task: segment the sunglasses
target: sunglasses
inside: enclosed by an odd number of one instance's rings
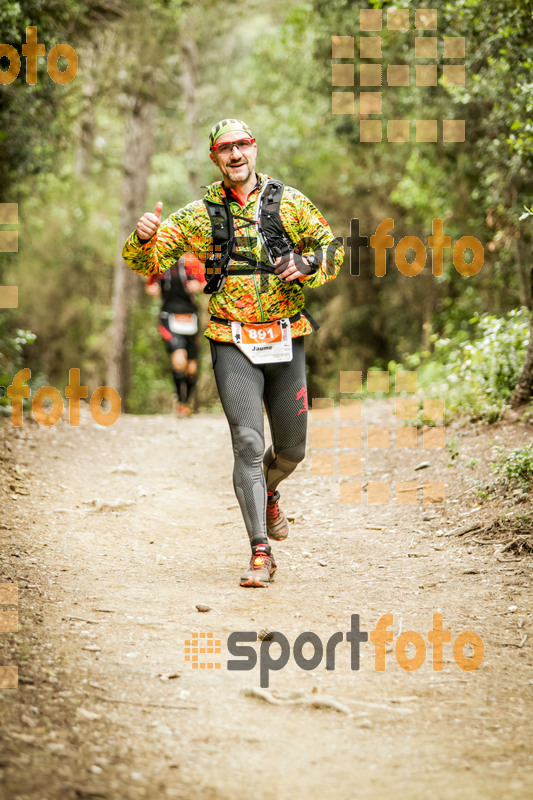
[[[211,147],[211,152],[217,152],[223,155],[229,155],[235,146],[239,151],[243,152],[251,148],[255,142],[255,138],[244,138],[239,140],[215,145]]]

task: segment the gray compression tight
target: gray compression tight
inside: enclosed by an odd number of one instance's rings
[[[302,337],[293,339],[293,357],[291,361],[275,364],[255,365],[232,343],[223,343],[210,340],[213,367],[220,398],[230,427],[234,456],[233,484],[249,537],[252,545],[268,541],[266,533],[266,512],[267,490],[273,492],[281,481],[291,474],[305,454],[307,418],[307,398],[304,343]],[[273,444],[265,451],[262,400],[268,416]]]

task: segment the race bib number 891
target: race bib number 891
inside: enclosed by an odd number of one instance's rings
[[[289,319],[281,319],[269,323],[255,324],[245,324],[232,321],[232,337],[234,342],[253,363],[260,364],[288,361],[292,360],[292,340]]]

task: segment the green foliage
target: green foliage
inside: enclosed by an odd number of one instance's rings
[[[7,321],[7,317],[0,318],[0,383],[10,378],[19,370],[23,367],[23,358],[24,348],[29,345],[33,344],[36,338],[35,334],[27,330],[17,329],[13,333],[8,330]]]
[[[79,75],[72,84],[62,86],[49,79],[45,58],[40,56],[37,60],[37,79],[35,85],[27,85],[25,78],[25,58],[21,59],[22,65],[19,75],[11,84],[1,86],[0,95],[0,202],[13,202],[28,196],[34,189],[34,176],[49,173],[57,163],[59,154],[67,150],[72,139],[71,126],[66,118],[65,97],[71,95]],[[45,46],[46,54],[55,44],[66,43],[75,48],[96,28],[119,13],[120,0],[106,8],[99,0],[2,0],[0,7],[0,43],[12,45],[20,55],[22,46],[26,41],[26,27],[37,26],[37,41]],[[83,74],[83,62],[78,68]]]
[[[12,382],[13,377],[24,365],[24,354],[27,347],[32,345],[36,338],[35,334],[27,330],[19,329],[15,329],[13,332],[8,329],[8,317],[0,317],[0,386],[6,386]],[[6,396],[0,398],[0,408],[2,411],[10,406],[11,400]]]
[[[531,491],[533,484],[533,446],[529,445],[522,448],[516,448],[507,455],[505,455],[500,451],[496,461],[492,465],[494,473],[501,476],[499,480],[502,485],[513,487],[517,486],[527,491]]]
[[[470,332],[460,329],[448,338],[442,339],[433,338],[433,352],[424,351],[407,356],[402,366],[392,361],[390,368],[416,369],[418,373],[418,385],[427,396],[445,397],[447,410],[452,413],[494,422],[500,418],[505,410],[520,373],[528,344],[531,312],[526,309],[517,309],[502,317],[486,314],[470,319]]]
[[[117,220],[106,205],[114,196],[113,188],[91,184],[82,188],[66,164],[60,174],[53,173],[38,181],[39,191],[36,197],[27,200],[24,206],[24,219],[32,219],[31,236],[22,235],[17,267],[10,270],[7,276],[10,282],[17,282],[19,287],[19,309],[13,314],[20,327],[27,323],[38,336],[35,345],[27,354],[25,366],[31,367],[32,375],[42,370],[54,385],[66,385],[69,368],[80,368],[82,381],[93,391],[97,386],[106,384],[106,367],[112,279],[111,255],[115,247]]]
[[[45,60],[40,57],[37,86],[27,87],[22,74],[12,85],[0,87],[0,201],[20,202],[20,253],[0,257],[0,282],[19,284],[20,307],[10,318],[13,330],[31,328],[38,337],[24,364],[49,376],[52,383],[63,386],[69,367],[79,367],[89,388],[106,382],[113,264],[117,250],[126,110],[132,91],[150,93],[157,107],[149,202],[162,199],[168,213],[203,195],[200,186],[220,177],[208,160],[205,137],[214,120],[231,115],[249,120],[259,145],[258,168],[302,190],[317,204],[339,236],[349,237],[351,217],[361,219],[361,234],[371,236],[381,218],[393,217],[395,243],[408,234],[427,242],[432,218],[441,217],[452,244],[463,235],[476,236],[484,245],[485,263],[479,274],[466,280],[453,267],[451,249],[445,249],[443,277],[432,277],[430,251],[424,271],[413,280],[399,274],[390,249],[384,279],[373,275],[373,250],[361,248],[361,275],[349,275],[348,257],[337,281],[307,294],[309,309],[322,325],[308,345],[311,395],[322,396],[338,393],[339,370],[394,369],[400,361],[419,372],[419,383],[427,395],[446,397],[447,408],[492,420],[501,416],[524,358],[528,312],[506,313],[528,303],[532,209],[530,184],[533,137],[531,7],[525,0],[437,0],[439,48],[445,36],[466,36],[466,86],[409,87],[383,92],[383,119],[465,118],[466,142],[454,144],[413,142],[398,145],[384,142],[360,143],[358,115],[331,114],[331,34],[358,36],[358,6],[343,0],[273,0],[268,4],[210,1],[195,5],[187,0],[46,0],[4,0],[0,5],[0,39],[20,49],[27,24],[37,24],[39,39],[47,48],[64,41],[79,49],[79,74],[70,86],[58,86],[48,79]],[[151,312],[144,307],[134,319],[130,407],[140,412],[163,409],[172,391],[167,358]],[[414,74],[414,12],[428,4],[421,0],[392,2],[370,1],[361,6],[410,8],[411,29],[407,34],[382,29],[383,63],[407,63]],[[197,116],[193,123],[188,119],[183,86],[182,40],[193,42],[198,50]],[[76,173],[76,151],[83,143],[88,153],[88,174]],[[354,65],[356,87],[360,62],[356,48]],[[427,424],[420,408],[416,424]]]
[[[453,438],[448,441],[446,445],[450,461],[447,466],[450,467],[455,466],[454,462],[459,456],[458,442],[456,438]]]
[[[173,410],[174,402],[173,394],[174,388],[172,378],[170,357],[166,352],[162,338],[157,329],[159,322],[159,301],[154,300],[148,308],[137,307],[134,311],[131,322],[131,336],[133,343],[131,349],[131,383],[127,406],[129,412],[139,414],[169,413]]]
[[[472,320],[476,327],[474,341],[462,343],[457,350],[450,350],[451,340],[441,344],[442,355],[447,352],[452,407],[473,416],[480,416],[491,422],[501,417],[508,403],[521,371],[529,339],[530,313],[525,309],[510,312],[503,319],[490,315],[483,315]],[[437,359],[441,355],[436,344],[435,348]]]
[[[418,428],[429,427],[437,427],[438,423],[436,419],[427,416],[424,407],[424,398],[417,398],[417,410],[415,418],[407,420],[403,423],[406,427],[414,427]],[[394,366],[394,369],[389,369],[391,389],[390,394],[394,395],[393,389],[394,383],[394,374],[401,365],[399,365],[394,362],[390,362],[390,366]],[[444,423],[447,424],[450,420],[448,409],[445,407],[445,412]]]

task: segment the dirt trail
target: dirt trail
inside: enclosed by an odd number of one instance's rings
[[[26,421],[18,433],[9,428],[2,469],[2,580],[19,586],[19,633],[0,635],[0,663],[19,665],[20,688],[1,691],[0,798],[65,800],[85,798],[227,800],[249,794],[272,800],[313,800],[531,798],[532,766],[533,627],[527,561],[498,555],[497,548],[468,545],[452,531],[498,511],[489,504],[480,508],[468,479],[486,474],[491,441],[518,447],[532,432],[521,425],[475,426],[456,431],[459,455],[450,469],[448,451],[366,451],[363,480],[446,481],[446,505],[343,505],[336,479],[312,476],[310,457],[283,486],[282,507],[293,520],[289,540],[274,547],[279,571],[269,590],[244,590],[237,581],[248,560],[247,538],[231,485],[231,449],[226,423],[221,415],[198,415],[189,420],[122,415],[115,425],[102,429],[85,413],[78,429],[63,420],[50,429]],[[350,646],[345,640],[337,646],[335,670],[299,668],[291,654],[287,667],[269,674],[272,695],[303,702],[273,705],[245,691],[259,688],[259,666],[251,671],[228,671],[227,637],[234,631],[280,631],[292,645],[302,631],[314,631],[324,643],[337,631],[348,632],[351,614],[360,614],[361,630],[372,631],[382,614],[393,613],[394,642],[386,647],[385,671],[374,670],[374,643],[361,643],[360,670],[350,670]],[[481,636],[486,651],[480,669],[463,672],[454,661],[451,644],[445,644],[443,671],[432,670],[432,650],[427,640],[434,613],[441,613],[453,640],[465,629]],[[194,669],[184,658],[184,644],[196,632],[212,632],[221,642],[220,669]],[[394,654],[398,635],[408,630],[419,632],[428,646],[425,662],[416,672],[401,669]],[[365,406],[365,423],[390,425],[391,404],[383,400]],[[325,694],[351,712],[310,705]],[[195,604],[208,604],[214,610],[199,614]],[[432,464],[422,472],[413,470],[424,459]],[[473,471],[466,465],[473,456],[481,460]]]

